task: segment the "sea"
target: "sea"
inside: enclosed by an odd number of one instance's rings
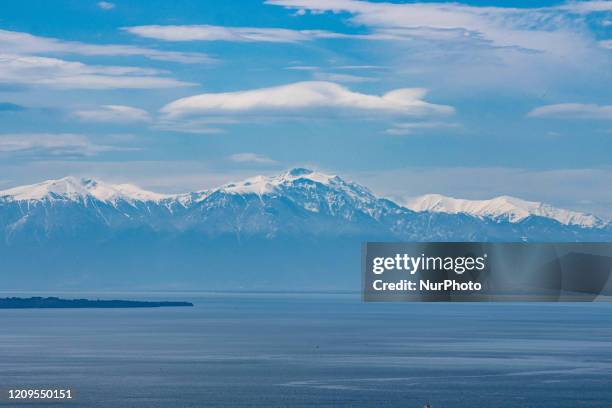
[[[76,309],[0,310],[0,407],[42,407],[46,406],[131,408],[234,407],[388,407],[422,408],[428,402],[433,408],[514,407],[551,408],[612,407],[612,303],[363,303],[358,293],[298,293],[126,292],[116,293],[57,294],[66,298],[161,300],[184,300],[194,302],[194,307],[130,309]],[[73,399],[61,401],[9,400],[8,389],[69,389]]]

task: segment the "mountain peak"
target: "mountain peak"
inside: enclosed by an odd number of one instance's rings
[[[281,186],[286,186],[297,180],[303,179],[326,185],[329,185],[333,180],[337,181],[341,180],[337,176],[316,172],[312,170],[297,167],[275,176],[265,176],[261,175],[249,178],[239,182],[229,183],[218,188],[226,193],[243,194],[247,194],[252,193],[260,195],[274,192]]]
[[[301,168],[297,167],[292,169],[287,172],[287,175],[294,177],[309,175],[313,173],[314,173],[314,171],[306,168]]]
[[[375,214],[378,200],[368,189],[355,183],[347,182],[337,176],[323,173],[306,168],[296,167],[275,175],[269,176],[260,175],[237,182],[226,184],[218,188],[198,192],[172,195],[156,193],[142,189],[132,184],[109,184],[92,178],[66,177],[0,191],[0,201],[5,202],[66,200],[75,202],[95,199],[116,206],[118,202],[126,202],[133,206],[137,203],[154,202],[172,206],[172,202],[178,202],[181,206],[186,208],[192,204],[202,202],[215,193],[238,195],[254,194],[262,197],[266,195],[291,197],[310,210],[320,209],[322,203],[335,210],[348,203],[354,208],[364,213]],[[590,214],[557,208],[545,203],[524,200],[510,196],[501,196],[486,200],[466,200],[435,194],[427,194],[404,203],[405,207],[417,212],[435,212],[453,214],[465,214],[482,219],[518,223],[532,216],[552,219],[564,225],[585,228],[597,228],[607,225],[605,221]]]
[[[560,209],[544,203],[524,200],[514,197],[505,195],[486,200],[475,200],[459,199],[438,194],[427,194],[410,200],[406,203],[406,207],[414,211],[421,212],[425,211],[455,214],[463,213],[481,218],[505,219],[513,223],[517,223],[531,216],[538,216],[553,219],[564,225],[574,225],[584,227],[591,227],[603,225],[603,221],[593,215],[569,210]]]
[[[5,190],[0,192],[0,196],[9,196],[16,200],[39,200],[48,197],[62,196],[68,198],[75,198],[79,196],[86,195],[89,189],[98,184],[95,180],[89,179],[79,179],[75,177],[69,176],[60,179],[52,180],[47,180],[36,184],[21,186]]]
[[[76,200],[88,197],[92,197],[102,201],[115,201],[119,199],[131,201],[158,201],[165,198],[171,197],[170,195],[160,194],[144,190],[132,184],[107,184],[91,178],[79,178],[71,176],[67,176],[59,179],[49,180],[34,184],[21,186],[1,191],[0,192],[0,197],[8,197],[16,201],[23,201],[49,199],[59,199]]]

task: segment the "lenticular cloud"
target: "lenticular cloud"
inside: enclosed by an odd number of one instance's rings
[[[320,114],[322,110],[330,114],[362,114],[370,112],[380,114],[419,116],[437,114],[451,114],[455,111],[451,106],[433,104],[425,101],[426,90],[419,88],[408,88],[396,89],[379,96],[352,91],[336,83],[321,81],[304,81],[280,86],[242,91],[219,93],[206,93],[179,99],[163,107],[161,112],[172,118],[201,115],[254,114],[264,114],[273,116],[294,115],[300,116],[315,112]]]

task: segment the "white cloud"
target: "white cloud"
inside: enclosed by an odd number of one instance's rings
[[[354,38],[355,36],[320,30],[297,30],[278,28],[234,27],[206,25],[145,25],[141,26],[124,27],[123,30],[142,37],[166,41],[218,41],[291,43],[330,38]]]
[[[78,62],[74,62],[53,58],[34,56],[27,56],[12,54],[0,54],[0,83],[22,84],[32,86],[43,86],[64,89],[68,88],[83,89],[105,89],[128,88],[132,89],[159,88],[171,88],[183,86],[190,86],[195,84],[179,81],[172,78],[158,76],[164,72],[145,68],[118,66],[106,66],[88,65]]]
[[[45,133],[25,133],[21,134],[0,134],[0,153],[43,153],[47,155],[58,156],[70,155],[87,156],[92,156],[104,152],[134,150],[133,148],[129,148],[96,144],[91,142],[88,138],[79,134],[61,133],[57,134]]]
[[[247,152],[249,153],[241,153],[233,154],[229,156],[229,160],[238,163],[245,163],[266,164],[273,164],[277,163],[276,161],[264,156],[254,153]]]
[[[549,118],[572,119],[593,119],[612,120],[612,105],[581,104],[579,103],[565,103],[561,104],[546,105],[536,108],[529,112],[527,116],[537,118]]]
[[[310,72],[312,79],[319,81],[324,81],[346,83],[357,83],[378,81],[381,79],[371,76],[358,75],[346,73],[346,71],[351,71],[358,70],[362,72],[365,70],[379,69],[382,67],[369,65],[346,65],[332,66],[325,68],[316,66],[296,65],[291,65],[285,68],[288,70],[297,71]],[[343,72],[332,72],[334,71],[345,71]]]
[[[314,72],[312,76],[315,80],[348,83],[356,83],[376,81],[378,80],[376,78],[360,76],[356,75],[348,74],[337,73],[321,72]]]
[[[148,112],[142,109],[132,107],[123,105],[104,105],[96,109],[84,110],[79,110],[74,113],[81,121],[96,122],[122,123],[139,122],[149,122],[151,118]]]
[[[612,11],[612,3],[608,0],[594,0],[592,1],[571,1],[565,4],[559,5],[561,6],[551,7],[554,9],[566,10],[575,13],[588,14],[598,12],[607,12]]]
[[[140,37],[166,41],[180,42],[189,41],[216,41],[249,42],[294,43],[326,39],[342,39],[385,40],[404,40],[417,37],[443,40],[461,38],[465,36],[464,30],[428,28],[424,27],[380,27],[371,33],[363,34],[351,34],[319,30],[298,30],[282,28],[244,27],[215,26],[211,25],[145,25],[121,28],[124,30]]]
[[[362,116],[367,113],[403,116],[419,116],[437,114],[453,114],[455,109],[448,106],[429,103],[423,100],[427,91],[419,88],[406,88],[393,90],[380,96],[355,92],[335,83],[318,81],[308,81],[267,88],[223,93],[207,93],[179,99],[165,106],[161,110],[169,119],[189,116],[242,115],[254,114],[264,116],[308,116],[314,114],[350,114]]]
[[[319,67],[314,66],[294,65],[295,66],[291,66],[287,67],[288,70],[305,71],[315,71],[319,70]]]
[[[340,66],[334,67],[335,69],[352,70],[373,70],[380,69],[384,68],[384,67],[377,65],[344,65]]]
[[[414,134],[419,130],[441,129],[458,128],[461,126],[457,123],[435,122],[415,122],[413,123],[402,123],[394,124],[392,128],[386,130],[385,133],[392,135],[410,135]]]
[[[604,47],[612,48],[606,37],[607,33],[593,27],[612,14],[609,10],[611,2],[570,2],[560,6],[538,7],[489,7],[460,4],[456,2],[407,2],[340,0],[267,0],[267,4],[282,6],[292,11],[302,9],[307,11],[337,13],[336,19],[347,24],[353,33],[357,29],[363,38],[387,40],[383,45],[363,46],[363,53],[370,58],[361,60],[385,66],[394,77],[409,77],[428,89],[434,89],[447,95],[473,95],[480,92],[540,97],[543,89],[569,90],[582,88],[584,92],[596,92],[602,89],[595,86],[612,68],[609,52]]]
[[[229,125],[239,123],[239,121],[232,118],[220,116],[215,117],[195,118],[160,118],[150,127],[157,130],[193,134],[215,135],[216,134],[224,133],[225,129],[218,127],[221,125]]]
[[[101,1],[97,3],[97,6],[101,9],[106,10],[110,10],[115,8],[116,7],[114,3],[109,2],[105,1]]]
[[[32,35],[28,33],[9,31],[0,29],[0,48],[3,53],[22,54],[54,54],[54,53],[83,55],[92,56],[119,56],[126,57],[139,56],[156,60],[170,61],[182,63],[209,63],[215,61],[204,53],[165,51],[127,45],[116,45],[110,44],[106,45],[90,44],[73,41],[65,41],[53,38],[37,36]]]
[[[496,47],[517,47],[528,50],[546,51],[559,55],[565,55],[572,50],[576,50],[592,42],[591,38],[582,32],[585,26],[582,15],[597,12],[610,12],[612,2],[602,1],[572,2],[561,6],[523,8],[471,6],[455,3],[383,3],[352,0],[267,0],[268,4],[283,6],[290,9],[307,10],[318,13],[327,11],[338,13],[344,12],[352,14],[351,23],[368,27],[373,30],[369,38],[407,39],[417,37],[439,40],[484,41]]]

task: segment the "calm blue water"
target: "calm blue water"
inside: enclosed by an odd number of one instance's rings
[[[4,395],[9,387],[71,388],[75,396],[72,407],[211,407],[218,406],[265,407],[347,406],[356,407],[422,407],[427,400],[436,408],[461,407],[612,407],[612,303],[584,304],[362,304],[356,295],[162,294],[158,298],[191,300],[197,304],[196,308],[88,310],[26,310],[0,311],[0,387]],[[28,406],[8,402],[3,394],[0,406]],[[120,294],[109,298],[143,298],[135,295]]]

